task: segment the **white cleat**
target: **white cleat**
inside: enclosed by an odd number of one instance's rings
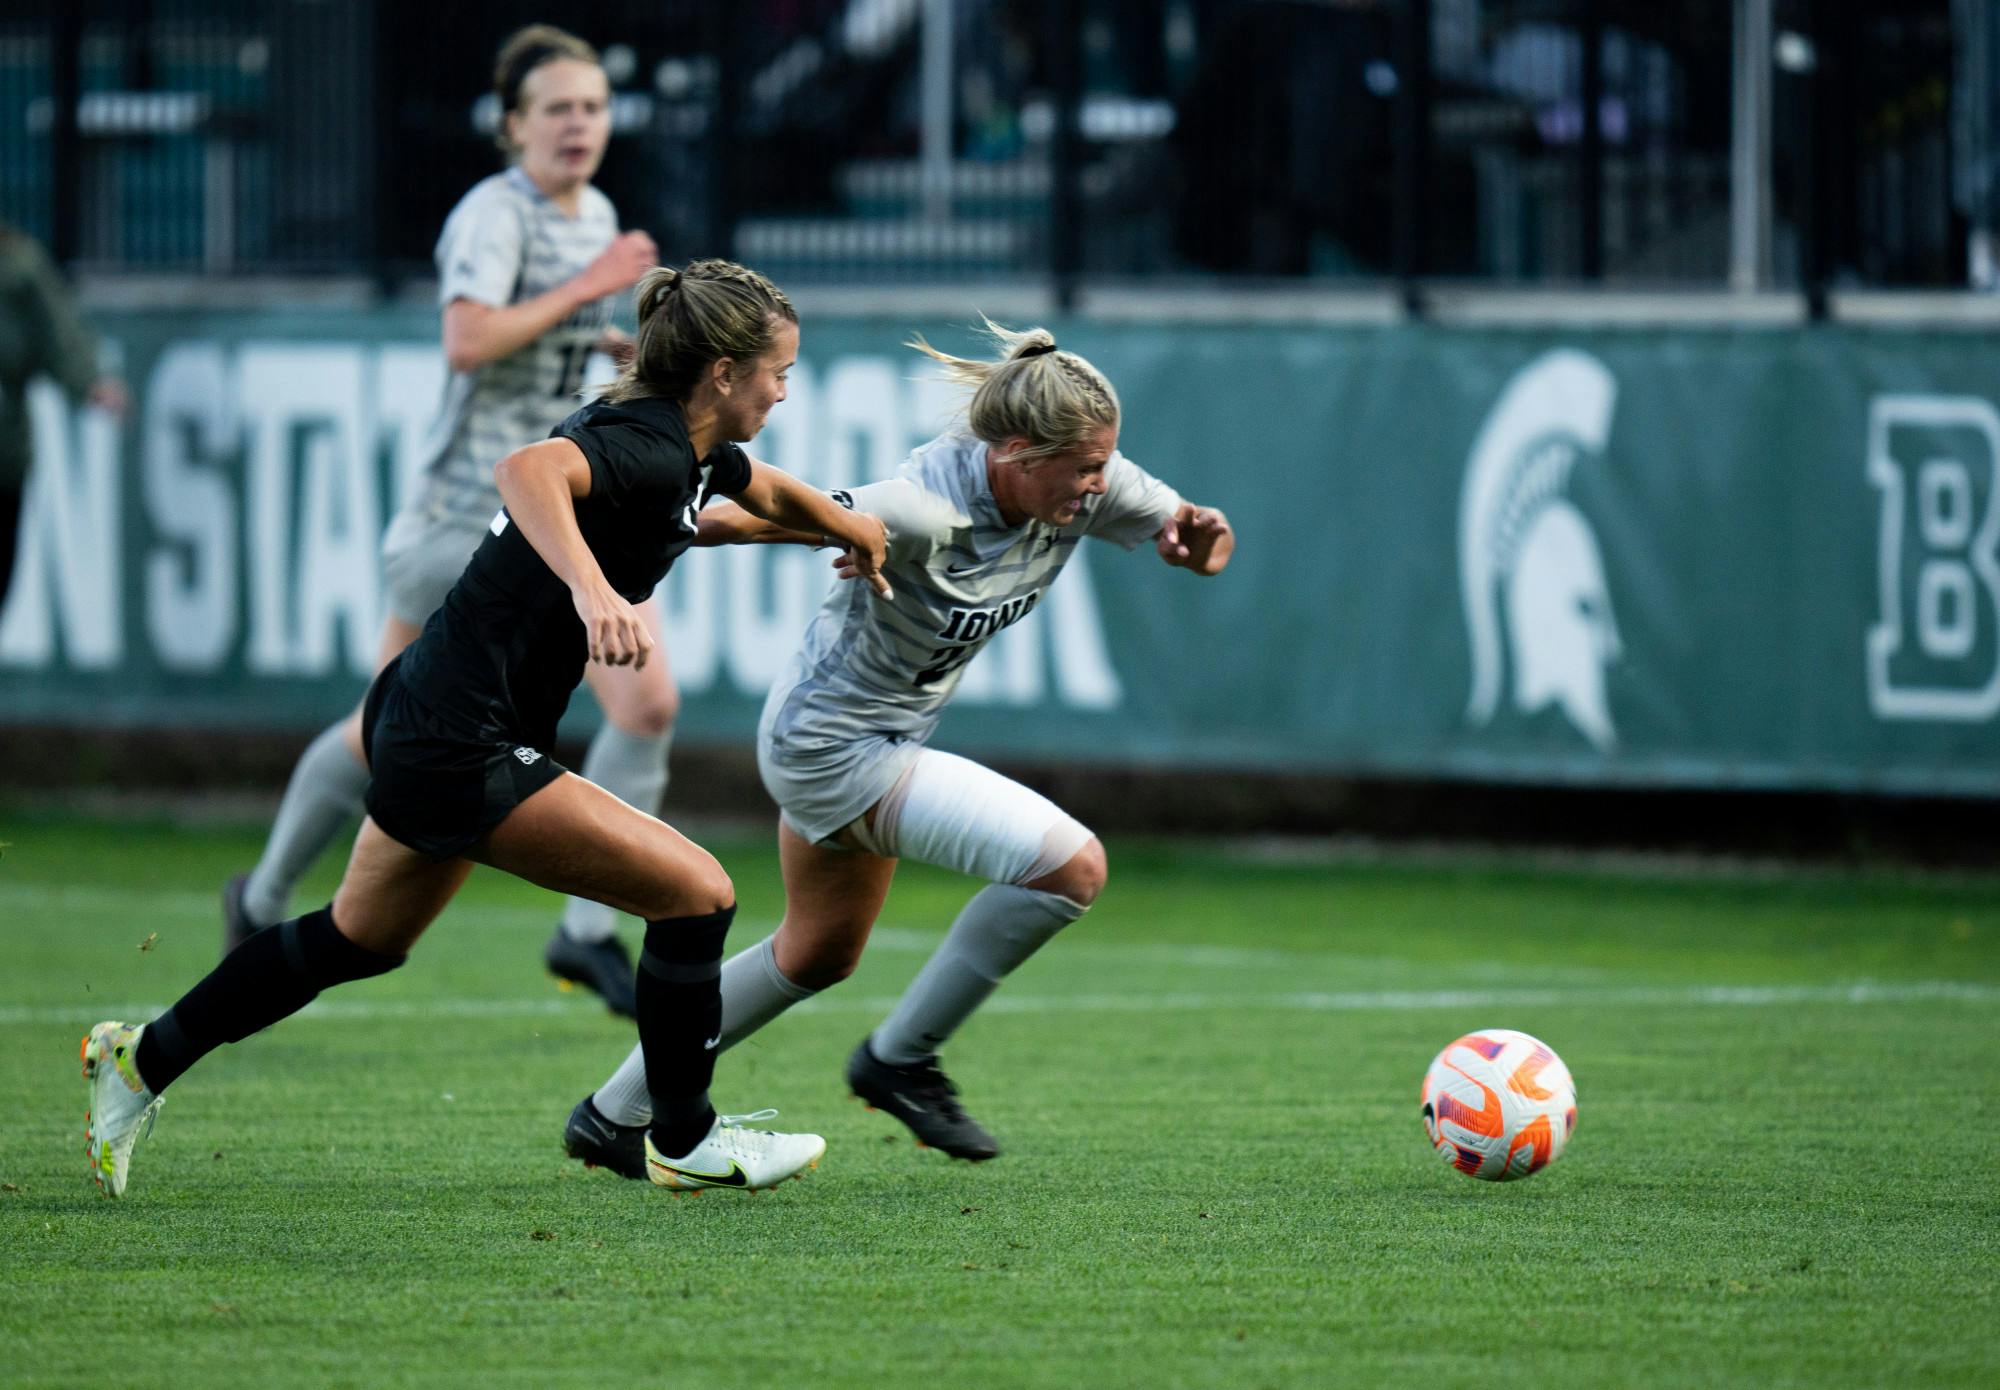
[[[652,1183],[679,1191],[698,1191],[714,1188],[759,1189],[773,1187],[788,1178],[802,1178],[805,1171],[816,1167],[827,1146],[822,1136],[811,1134],[788,1134],[746,1127],[746,1123],[774,1118],[778,1111],[767,1109],[744,1115],[719,1116],[704,1140],[689,1153],[672,1159],[659,1154],[648,1132],[645,1141],[647,1175]]]
[[[82,1042],[83,1075],[91,1083],[90,1104],[86,1119],[86,1150],[97,1186],[111,1197],[121,1197],[127,1185],[130,1155],[137,1140],[150,1132],[162,1100],[143,1085],[136,1068],[136,1050],[143,1027],[109,1021],[96,1024]]]

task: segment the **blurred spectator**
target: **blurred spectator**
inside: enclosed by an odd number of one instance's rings
[[[1370,88],[1369,68],[1385,71],[1390,49],[1389,11],[1366,3],[1340,8],[1297,0],[1256,0],[1228,10],[1205,37],[1196,68],[1181,99],[1174,137],[1182,177],[1176,236],[1183,255],[1205,269],[1267,275],[1298,275],[1328,269],[1383,272],[1391,265],[1389,179],[1392,106],[1387,93]]]
[[[77,404],[87,401],[122,415],[128,398],[122,381],[98,372],[95,341],[81,320],[71,292],[41,247],[30,236],[0,221],[0,606],[4,603],[11,579],[25,483],[33,452],[26,396],[28,383],[39,374],[51,377]]]
[[[1967,281],[1974,290],[2000,290],[2000,18],[1995,17],[1991,0],[1953,0],[1952,17],[1954,67],[1951,98],[1952,160],[1955,206],[1967,221]]]

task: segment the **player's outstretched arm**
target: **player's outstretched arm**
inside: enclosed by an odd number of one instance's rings
[[[827,537],[821,534],[789,530],[750,513],[735,503],[725,499],[710,504],[697,513],[697,534],[692,544],[699,547],[735,544],[783,543],[819,546],[827,544]]]
[[[576,610],[586,629],[590,659],[612,665],[644,666],[653,645],[648,627],[636,610],[611,587],[582,536],[576,520],[575,500],[590,495],[591,475],[588,460],[572,440],[557,437],[527,446],[503,458],[495,469],[495,479],[510,520],[556,576],[569,587]]]
[[[657,261],[657,250],[650,236],[636,229],[620,234],[588,267],[573,278],[533,298],[504,306],[494,306],[466,298],[453,299],[444,310],[442,335],[447,361],[453,371],[466,372],[515,353],[552,329],[585,304],[632,287]]]
[[[752,459],[750,484],[734,497],[743,509],[789,531],[824,538],[848,551],[853,558],[852,569],[885,598],[894,596],[881,570],[886,558],[887,534],[883,523],[872,514],[846,509],[828,495],[797,480],[781,471]]]
[[[1217,574],[1227,565],[1234,549],[1235,536],[1224,514],[1219,509],[1198,506],[1184,501],[1156,535],[1156,549],[1165,563],[1206,576]]]

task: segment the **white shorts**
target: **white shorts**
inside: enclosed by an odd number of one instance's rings
[[[1063,866],[1093,838],[1092,832],[1042,795],[980,764],[956,755],[926,748],[920,751],[878,804],[872,829],[864,814],[845,828],[864,850],[886,857],[911,859],[999,883],[1027,884]]]
[[[394,517],[382,540],[381,559],[386,605],[391,615],[412,626],[421,626],[442,603],[487,533],[487,523],[455,518],[439,518],[417,507],[404,507]]]
[[[828,841],[851,822],[888,796],[926,749],[920,740],[882,733],[842,739],[814,739],[808,748],[789,741],[782,749],[770,733],[777,690],[775,685],[759,726],[756,748],[759,773],[766,791],[781,808],[794,831],[810,842]]]

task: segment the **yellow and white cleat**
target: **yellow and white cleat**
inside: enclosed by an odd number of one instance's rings
[[[91,1084],[90,1103],[86,1118],[86,1150],[97,1186],[111,1197],[121,1197],[127,1185],[131,1151],[139,1138],[149,1134],[163,1099],[144,1086],[136,1067],[136,1050],[143,1027],[108,1020],[95,1025],[81,1043],[83,1075]]]
[[[652,1183],[678,1191],[700,1191],[718,1187],[754,1190],[773,1187],[788,1178],[802,1178],[805,1171],[816,1167],[826,1148],[825,1139],[815,1134],[788,1134],[747,1127],[749,1123],[775,1118],[777,1111],[768,1109],[744,1115],[719,1116],[704,1140],[686,1155],[669,1158],[658,1153],[649,1131],[645,1140],[647,1176]]]

